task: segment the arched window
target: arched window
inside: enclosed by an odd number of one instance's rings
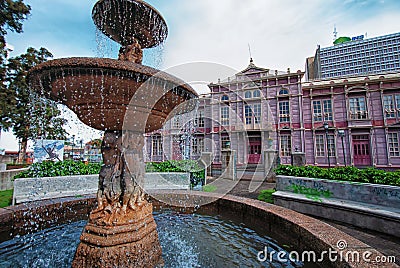
[[[289,94],[289,91],[286,89],[282,89],[279,91],[279,95],[285,95]]]
[[[245,98],[251,98],[252,96],[252,92],[250,91],[246,91],[245,94]]]
[[[255,90],[253,93],[253,98],[257,98],[260,97],[261,93],[260,94],[260,90]]]
[[[227,95],[223,95],[221,98],[221,101],[229,101],[229,97]]]

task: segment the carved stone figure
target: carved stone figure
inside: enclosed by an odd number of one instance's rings
[[[144,145],[144,137],[142,132],[125,132],[123,135],[122,131],[106,131],[103,140],[101,148],[104,163],[99,174],[99,185],[97,195],[98,207],[91,212],[91,219],[95,220],[103,225],[112,225],[114,220],[115,212],[126,215],[128,210],[134,210],[142,206],[145,202],[143,187],[144,183],[145,168],[143,160],[143,154],[142,149]]]
[[[119,51],[119,54],[118,59],[124,61],[128,61],[140,64],[142,63],[143,56],[143,52],[141,46],[136,38],[132,38],[132,44],[126,46],[122,46]]]

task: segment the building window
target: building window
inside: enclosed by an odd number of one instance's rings
[[[316,151],[316,155],[317,157],[321,157],[325,156],[325,149],[324,151],[325,146],[324,139],[324,135],[316,135],[315,145]]]
[[[259,98],[261,95],[260,90],[257,90],[253,91],[253,98]]]
[[[195,122],[197,127],[202,128],[206,127],[205,126],[204,119],[204,112],[205,111],[201,110],[199,111],[198,112],[198,116],[197,114],[196,122]]]
[[[221,125],[229,125],[229,107],[221,107]]]
[[[329,157],[335,157],[336,155],[336,149],[335,140],[335,136],[331,134],[327,136],[327,143],[326,145],[325,138],[326,136],[323,134],[317,134],[316,137],[315,141],[316,155],[318,157],[324,157],[327,155],[329,155]],[[328,154],[326,154],[326,149],[328,152]]]
[[[282,101],[280,102],[279,103],[279,122],[290,122],[289,102],[290,101]]]
[[[398,137],[398,133],[388,133],[388,138],[389,152],[389,156],[400,156],[399,145]]]
[[[291,154],[291,135],[281,135],[280,140],[280,155],[283,156],[290,156]]]
[[[245,123],[246,125],[250,125],[252,122],[252,112],[251,105],[245,105]]]
[[[246,90],[245,95],[246,100],[248,98],[252,98],[252,92],[251,91],[247,91]]]
[[[331,134],[332,135],[328,135],[327,145],[328,153],[329,157],[335,157],[336,155],[335,137],[335,136]]]
[[[397,117],[400,118],[400,95],[398,94],[396,94],[395,97],[395,102],[397,113]]]
[[[260,124],[261,120],[261,104],[255,104],[253,105],[253,109],[254,123],[256,124]]]
[[[253,105],[245,105],[245,114],[244,112],[245,118],[245,124],[247,125],[251,125],[252,123],[256,124],[260,124],[261,120],[261,104],[255,104]]]
[[[386,118],[395,118],[396,116],[395,110],[395,106],[393,98],[393,95],[385,95],[384,98],[384,113]]]
[[[173,119],[173,128],[179,128],[177,129],[181,128],[181,123],[182,125],[181,118],[180,116],[175,116]]]
[[[333,120],[332,111],[332,102],[329,98],[328,100],[323,100],[323,110],[324,120],[327,121],[331,121]]]
[[[204,139],[200,137],[196,137],[192,139],[192,148],[193,154],[201,154],[204,150]]]
[[[161,156],[163,151],[163,149],[162,136],[160,135],[154,135],[156,136],[152,136],[152,155],[155,156]]]
[[[313,101],[313,115],[314,121],[319,122],[317,121],[322,121],[322,110],[321,101],[317,100],[319,101]]]
[[[223,102],[225,102],[229,101],[229,96],[225,95],[224,94],[221,98],[222,103]]]
[[[395,94],[397,95],[384,95],[384,113],[386,118],[396,118],[396,116],[400,118],[400,94]]]
[[[221,149],[230,149],[230,141],[229,136],[222,136],[221,139]]]
[[[365,97],[355,97],[349,99],[350,115],[350,119],[352,120],[356,120],[367,119],[367,112],[366,108]]]

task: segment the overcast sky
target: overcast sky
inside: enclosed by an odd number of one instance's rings
[[[357,36],[367,33],[368,38],[393,33],[400,32],[400,0],[216,0],[148,0],[163,16],[168,25],[169,35],[163,48],[154,49],[150,52],[145,52],[144,64],[163,69],[189,63],[208,62],[223,65],[233,72],[245,69],[249,62],[249,43],[256,66],[284,71],[290,67],[292,71],[304,70],[305,58],[314,55],[317,45],[324,47],[331,46],[333,39],[333,29],[336,24],[338,36]],[[53,53],[55,58],[81,56],[96,57],[117,57],[118,46],[105,38],[97,31],[91,18],[91,10],[97,0],[26,0],[32,9],[30,18],[24,22],[24,33],[20,34],[9,33],[6,40],[14,49],[11,57],[22,53],[30,46],[37,48],[43,46]],[[206,91],[204,84],[224,78],[224,74],[203,74],[199,71],[198,78],[189,78],[198,81],[204,81],[203,86],[194,85],[202,93]],[[1,135],[0,148],[9,148],[10,141],[4,141],[6,135]],[[167,69],[173,72],[179,68]]]

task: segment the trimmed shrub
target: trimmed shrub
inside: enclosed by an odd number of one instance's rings
[[[204,179],[204,169],[199,166],[196,160],[168,160],[168,161],[162,162],[150,162],[146,163],[146,172],[189,172],[195,177]]]
[[[189,172],[190,174],[191,185],[193,186],[197,185],[205,179],[205,175],[204,168],[201,168],[195,160],[170,160],[163,162],[150,162],[146,163],[146,172]]]
[[[77,175],[83,175],[98,174],[100,171],[101,163],[90,163],[86,164],[82,162],[70,160],[56,162],[48,161],[44,161],[41,163],[35,163],[31,165],[27,171],[22,172],[14,177],[14,179],[19,178],[25,178],[48,177],[66,176]]]
[[[327,169],[314,166],[309,166],[299,167],[287,165],[279,165],[275,170],[276,174],[279,175],[314,178],[332,180],[345,181],[367,183],[382,184],[389,185],[400,186],[400,170],[392,172],[382,170],[370,167],[371,168],[360,169],[351,166],[347,167],[336,167]]]

